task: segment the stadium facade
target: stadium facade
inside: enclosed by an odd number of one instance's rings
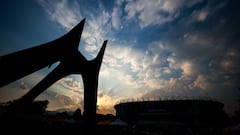
[[[193,99],[186,99],[184,100],[169,100],[147,101],[136,101],[120,103],[114,106],[116,110],[116,116],[132,125],[157,125],[169,123],[177,123],[185,125],[188,127],[208,127],[219,128],[223,127],[227,124],[229,119],[227,115],[223,110],[224,104],[220,102],[211,100]]]

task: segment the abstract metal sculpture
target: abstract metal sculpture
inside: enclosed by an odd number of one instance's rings
[[[96,111],[97,95],[98,80],[99,72],[101,65],[105,49],[107,44],[107,39],[103,44],[98,55],[97,55],[95,59],[89,61],[78,51],[78,47],[85,22],[84,18],[79,24],[75,26],[72,30],[65,35],[53,41],[31,48],[20,51],[10,54],[5,55],[0,57],[0,74],[3,79],[0,80],[0,87],[5,85],[27,75],[52,64],[58,61],[61,63],[43,79],[36,85],[27,93],[22,97],[15,102],[19,106],[23,106],[29,103],[32,103],[35,98],[50,86],[58,80],[62,78],[67,75],[74,74],[81,74],[82,76],[84,87],[84,121],[86,126],[90,127],[95,124]],[[21,63],[21,67],[19,70],[15,70],[15,67],[20,65],[18,64]]]

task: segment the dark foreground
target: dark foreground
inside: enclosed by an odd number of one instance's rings
[[[1,129],[2,133],[9,134],[43,134],[47,134],[51,133],[56,134],[70,134],[89,135],[87,134],[96,135],[236,135],[240,133],[240,132],[227,132],[223,130],[225,129],[209,128],[193,128],[177,125],[170,125],[164,124],[166,125],[140,126],[134,126],[112,125],[97,125],[94,127],[84,127],[83,123],[50,123],[45,121],[31,120],[32,121],[26,120],[17,121],[9,120],[4,119],[6,120],[2,121],[1,122]]]
[[[84,116],[81,115],[81,110],[77,109],[72,115],[67,112],[55,113],[45,111],[42,106],[40,107],[31,107],[27,111],[22,108],[6,110],[5,107],[2,107],[0,112],[0,128],[1,134],[50,134],[50,133],[57,134],[63,134],[72,135],[70,134],[87,135],[89,134],[94,135],[240,135],[240,126],[228,126],[220,127],[215,124],[211,124],[212,126],[206,123],[200,123],[196,126],[197,125],[188,124],[178,121],[166,120],[168,121],[162,121],[156,120],[156,117],[152,117],[155,119],[150,121],[146,120],[142,120],[134,123],[121,123],[121,120],[116,117],[112,115],[101,115],[97,114],[96,121],[96,125],[91,127],[84,126]],[[116,122],[116,120],[120,120],[120,122]]]

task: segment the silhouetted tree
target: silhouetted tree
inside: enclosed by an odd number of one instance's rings
[[[47,100],[39,101],[35,101],[31,103],[27,103],[22,101],[23,100],[13,100],[15,101],[10,101],[6,104],[8,104],[6,107],[6,112],[8,113],[12,113],[16,114],[21,112],[28,113],[37,114],[41,114],[45,112],[47,108],[47,106],[49,103],[49,101]]]
[[[72,116],[74,118],[72,119],[79,120],[82,118],[81,112],[81,109],[79,108],[77,109],[76,109]]]
[[[33,113],[41,114],[45,112],[47,108],[47,106],[49,103],[49,101],[47,100],[43,100],[45,101],[37,101],[33,102],[31,108],[30,108]]]
[[[240,96],[238,96],[238,107],[236,111],[235,110],[235,114],[232,118],[233,124],[239,124],[240,122]],[[240,91],[240,88],[237,89]]]

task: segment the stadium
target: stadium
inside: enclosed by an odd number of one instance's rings
[[[116,109],[116,116],[124,121],[125,121],[131,125],[142,128],[146,128],[159,129],[165,127],[169,127],[171,130],[173,127],[177,127],[180,129],[195,129],[208,130],[212,129],[216,130],[217,129],[220,131],[229,121],[227,114],[223,111],[224,104],[220,102],[213,100],[209,98],[187,99],[182,99],[178,98],[178,99],[155,100],[129,101],[121,102],[113,107]]]

